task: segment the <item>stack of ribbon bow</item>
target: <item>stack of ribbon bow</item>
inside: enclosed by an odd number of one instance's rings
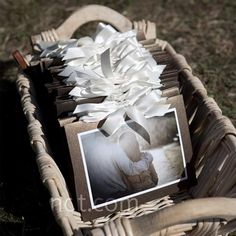
[[[40,56],[43,62],[50,61],[47,67],[51,74],[53,79],[45,84],[50,94],[54,94],[56,105],[62,112],[58,112],[58,116],[65,115],[64,111],[66,111],[66,116],[76,115],[81,120],[85,122],[97,122],[103,120],[105,121],[101,128],[110,135],[113,134],[124,124],[127,117],[134,121],[146,130],[147,125],[146,119],[155,116],[162,116],[169,110],[168,97],[178,95],[179,91],[178,88],[177,71],[166,52],[161,51],[155,43],[155,39],[151,40],[137,41],[135,30],[122,33],[118,32],[109,25],[105,25],[100,23],[93,37],[84,37],[77,40],[73,39],[63,42],[50,43],[42,42],[37,45],[42,52]],[[68,100],[71,105],[64,110],[62,105],[68,104]]]

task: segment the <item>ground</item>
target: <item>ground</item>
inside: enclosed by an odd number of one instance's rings
[[[10,126],[5,127],[2,122],[0,126],[3,130],[10,130],[13,134],[3,138],[5,146],[1,149],[8,147],[8,163],[3,159],[4,155],[0,154],[0,164],[4,163],[1,168],[20,162],[19,159],[28,161],[24,151],[20,147],[27,144],[27,136],[22,140],[20,134],[15,134],[17,128],[24,134],[25,122],[22,126],[17,123],[21,119],[24,121],[23,115],[19,109],[19,101],[15,91],[14,81],[17,69],[15,64],[11,56],[11,52],[16,49],[22,51],[26,51],[30,48],[29,41],[29,36],[57,26],[78,7],[90,3],[97,3],[107,5],[126,15],[131,19],[135,20],[146,19],[156,22],[157,26],[158,37],[167,40],[181,53],[185,56],[192,67],[196,76],[198,76],[207,88],[209,95],[215,99],[222,110],[224,115],[228,116],[236,126],[236,108],[235,104],[236,98],[236,49],[235,45],[236,31],[236,1],[228,0],[192,0],[186,1],[178,0],[174,1],[168,0],[148,0],[144,1],[138,0],[103,0],[97,1],[75,0],[60,0],[56,1],[50,0],[0,0],[0,99],[1,121],[9,122]],[[5,190],[0,195],[0,217],[1,221],[19,222],[23,211],[16,212],[17,218],[1,210],[1,206],[5,207],[5,203],[11,199],[14,203],[10,204],[9,209],[26,204],[25,196],[22,190],[16,191],[12,195],[10,199],[6,193],[16,185],[15,180],[10,181],[4,177],[11,175],[9,173],[3,176],[2,172],[0,172],[0,191]],[[18,149],[23,156],[19,156],[16,162],[13,150],[9,144],[10,141],[14,146],[14,138],[18,138]],[[18,168],[10,166],[9,171],[14,171],[22,177],[22,174]],[[31,193],[32,183],[27,179],[30,187],[24,186],[25,190]],[[86,27],[83,27],[77,35],[86,34]],[[27,154],[32,155],[30,148],[27,146]],[[38,175],[29,168],[33,177]],[[36,210],[42,209],[41,204]],[[19,117],[15,116],[16,111]],[[12,152],[12,159],[9,157]],[[35,182],[33,186],[38,186]],[[35,195],[35,200],[37,203],[37,198]],[[30,204],[26,207],[31,208]],[[23,194],[19,196],[16,194]]]

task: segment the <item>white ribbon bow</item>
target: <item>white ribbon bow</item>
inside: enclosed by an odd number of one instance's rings
[[[106,119],[104,123],[101,128],[108,134],[111,135],[115,133],[122,125],[126,124],[125,120],[128,117],[133,121],[140,125],[144,130],[142,135],[148,142],[150,139],[148,132],[147,118],[158,116],[163,116],[168,110],[171,104],[166,104],[166,98],[161,97],[160,91],[156,90],[152,90],[147,96],[145,91],[140,92],[133,95],[133,100],[131,99],[126,102],[119,102],[121,103],[106,100],[102,103],[98,104],[84,104],[78,105],[74,111],[74,113],[82,117],[80,119],[86,122],[97,122]]]
[[[146,140],[150,140],[147,131],[147,123],[146,119],[155,116],[163,116],[168,110],[170,105],[166,104],[166,99],[162,97],[160,89],[162,85],[159,78],[165,67],[164,65],[157,65],[151,54],[141,46],[137,40],[135,31],[129,31],[125,33],[120,33],[108,25],[100,24],[93,39],[88,37],[77,40],[72,40],[67,43],[61,42],[44,49],[42,56],[52,57],[56,56],[64,60],[66,66],[59,75],[66,77],[65,83],[75,85],[74,89],[69,93],[72,96],[78,101],[85,98],[91,98],[101,96],[107,97],[102,103],[96,104],[82,104],[77,106],[73,113],[79,115],[80,119],[86,122],[95,122],[106,119],[102,127],[109,135],[113,134],[125,123],[125,119],[128,117],[144,128]]]

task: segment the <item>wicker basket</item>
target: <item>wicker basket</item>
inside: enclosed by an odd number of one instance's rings
[[[40,120],[40,115],[34,97],[34,93],[31,79],[22,73],[18,74],[17,85],[21,98],[23,110],[28,121],[28,130],[31,143],[36,155],[36,160],[41,176],[42,181],[50,193],[52,211],[65,236],[74,235],[133,235],[137,236],[148,235],[226,235],[236,229],[236,181],[236,131],[229,119],[222,115],[221,111],[215,101],[207,95],[207,91],[197,77],[193,76],[191,69],[182,55],[178,54],[167,42],[157,39],[155,41],[157,46],[166,51],[171,55],[179,71],[178,74],[181,87],[181,92],[184,98],[188,118],[190,126],[190,131],[193,148],[193,162],[196,169],[198,184],[185,193],[179,193],[174,196],[169,196],[149,202],[138,207],[130,209],[105,217],[97,219],[91,222],[82,222],[80,213],[75,211],[71,202],[64,178],[53,159],[49,154],[49,149]],[[106,7],[94,5],[90,5],[80,9],[74,13],[57,29],[44,32],[32,38],[33,43],[39,40],[48,41],[55,41],[59,39],[69,39],[77,28],[90,21],[101,21],[109,23],[115,27],[121,32],[135,28],[140,32],[144,33],[147,39],[156,38],[154,23],[142,21],[133,23],[118,13]],[[59,199],[66,204],[67,208],[61,208],[54,199]]]

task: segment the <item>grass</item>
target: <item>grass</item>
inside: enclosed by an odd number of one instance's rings
[[[17,1],[11,0],[0,1],[0,72],[1,80],[6,82],[0,84],[0,92],[5,94],[8,99],[8,90],[13,91],[13,86],[11,81],[15,80],[16,68],[12,60],[11,53],[13,50],[17,49],[23,52],[29,50],[29,36],[50,28],[59,26],[77,7],[91,3],[103,4],[111,7],[126,15],[131,19],[135,20],[146,19],[156,22],[158,37],[168,41],[181,53],[185,56],[192,67],[196,75],[199,77],[206,87],[210,96],[214,98],[222,110],[224,115],[228,116],[236,126],[236,108],[235,104],[236,100],[236,49],[235,45],[236,31],[236,1],[228,0],[221,1],[217,0],[192,0],[186,1],[178,0],[174,1],[168,0],[110,0],[89,1],[81,0],[19,0]],[[12,222],[17,222],[21,217],[15,217],[1,208],[0,211],[0,221],[7,219]],[[80,35],[88,33],[85,26],[79,32]],[[4,182],[4,178],[0,177],[0,183]]]
[[[0,223],[22,223],[23,221],[23,219],[14,215],[10,213],[5,211],[4,208],[0,208]]]

